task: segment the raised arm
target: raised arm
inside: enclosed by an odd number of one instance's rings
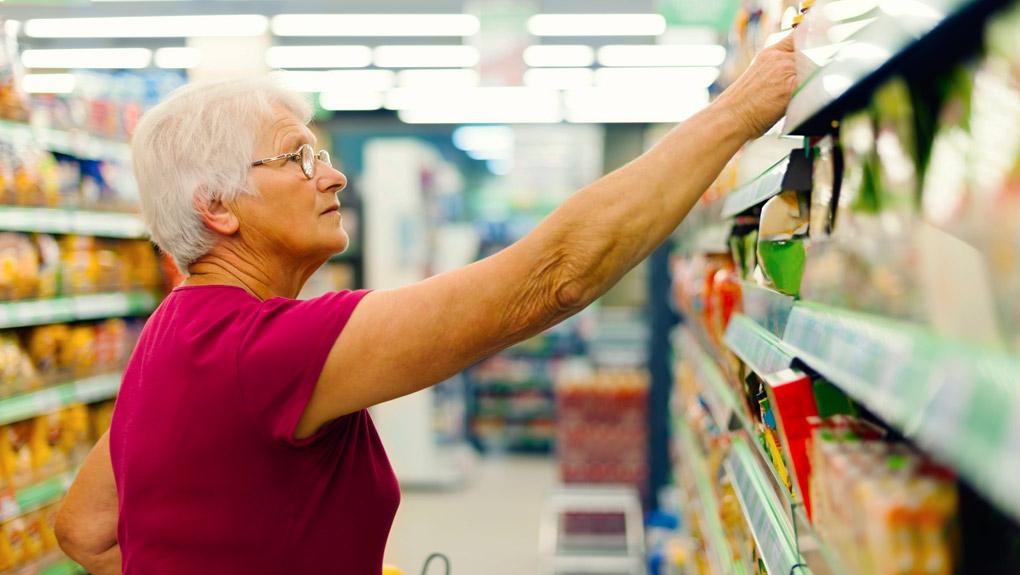
[[[575,194],[528,235],[500,253],[468,266],[404,288],[374,292],[363,299],[330,353],[312,397],[296,432],[304,437],[336,417],[434,385],[488,355],[531,336],[581,310],[596,299],[668,237],[739,148],[749,139],[760,135],[782,116],[796,83],[792,37],[762,52],[746,73],[710,106],[675,128],[651,150]]]
[[[93,575],[119,575],[121,571],[121,552],[117,541],[118,501],[110,454],[108,431],[90,451],[61,506],[56,519],[56,534],[60,546],[67,555],[84,567]]]

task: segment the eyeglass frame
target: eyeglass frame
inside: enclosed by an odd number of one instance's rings
[[[255,167],[282,160],[289,160],[303,156],[306,149],[308,151],[312,160],[307,167],[304,162],[300,162],[302,171],[308,180],[313,179],[315,172],[315,161],[322,161],[332,167],[331,159],[328,151],[323,149],[316,152],[312,146],[306,143],[301,145],[296,151],[282,154],[269,158],[257,160],[252,163],[250,167]]]

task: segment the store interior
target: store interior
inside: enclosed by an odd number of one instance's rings
[[[385,553],[393,574],[889,575],[1018,574],[1020,565],[1020,2],[1013,0],[390,0],[368,1],[6,0],[0,11],[0,573],[55,575],[85,572],[61,552],[53,530],[54,514],[85,455],[110,424],[122,372],[147,317],[184,277],[149,241],[132,169],[130,137],[143,114],[180,86],[213,78],[267,75],[308,98],[315,110],[311,128],[350,182],[340,198],[351,245],[311,276],[301,298],[347,289],[400,287],[487,257],[519,240],[573,193],[645,152],[671,128],[712,103],[765,48],[789,32],[795,39],[799,83],[784,120],[740,150],[672,237],[591,307],[543,333],[493,356],[438,386],[371,408],[403,497]]]

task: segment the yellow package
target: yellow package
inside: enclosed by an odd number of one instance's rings
[[[70,328],[65,324],[56,324],[37,327],[28,334],[28,353],[36,368],[44,379],[53,379],[57,377],[60,366],[61,350],[66,344],[70,336]]]
[[[114,401],[107,401],[90,406],[90,416],[93,434],[92,439],[96,441],[109,429],[112,418],[114,406]]]
[[[35,558],[32,545],[28,540],[28,536],[25,521],[21,518],[16,518],[4,524],[3,531],[3,537],[9,544],[12,562],[15,567],[19,567],[24,565]]]
[[[9,570],[14,569],[17,565],[13,548],[10,539],[7,534],[8,530],[7,525],[0,525],[0,572],[5,572]]]
[[[16,489],[31,483],[33,476],[32,455],[29,443],[32,437],[33,421],[28,420],[11,424],[0,428],[0,459],[3,463],[3,468],[9,485]]]
[[[46,234],[35,234],[33,238],[39,257],[39,281],[37,297],[42,298],[52,298],[59,294],[60,282],[60,245],[53,236]]]
[[[37,480],[48,478],[68,470],[67,453],[61,448],[64,441],[64,419],[59,411],[37,417],[32,428],[32,435],[30,441],[30,449],[34,473]]]
[[[92,325],[76,325],[70,329],[69,336],[66,344],[60,350],[60,365],[76,376],[84,376],[93,373],[96,362],[95,331]]]
[[[38,521],[41,531],[42,548],[43,552],[58,549],[58,544],[55,532],[56,515],[60,507],[60,503],[55,503],[42,508],[36,512],[36,520]]]
[[[63,433],[60,448],[64,454],[69,466],[73,468],[81,464],[91,448],[89,414],[88,408],[82,404],[73,404],[59,413],[63,419]]]
[[[27,554],[34,559],[40,557],[45,550],[45,542],[44,526],[39,513],[35,512],[26,515],[22,517],[25,525],[25,538]]]

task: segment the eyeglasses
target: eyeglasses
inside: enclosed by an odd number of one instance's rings
[[[252,167],[258,166],[281,160],[292,160],[299,161],[303,174],[309,179],[313,179],[315,172],[315,160],[321,161],[329,166],[332,166],[330,156],[326,150],[321,150],[316,153],[310,144],[303,144],[297,151],[283,154],[274,157],[258,160],[252,163]]]

